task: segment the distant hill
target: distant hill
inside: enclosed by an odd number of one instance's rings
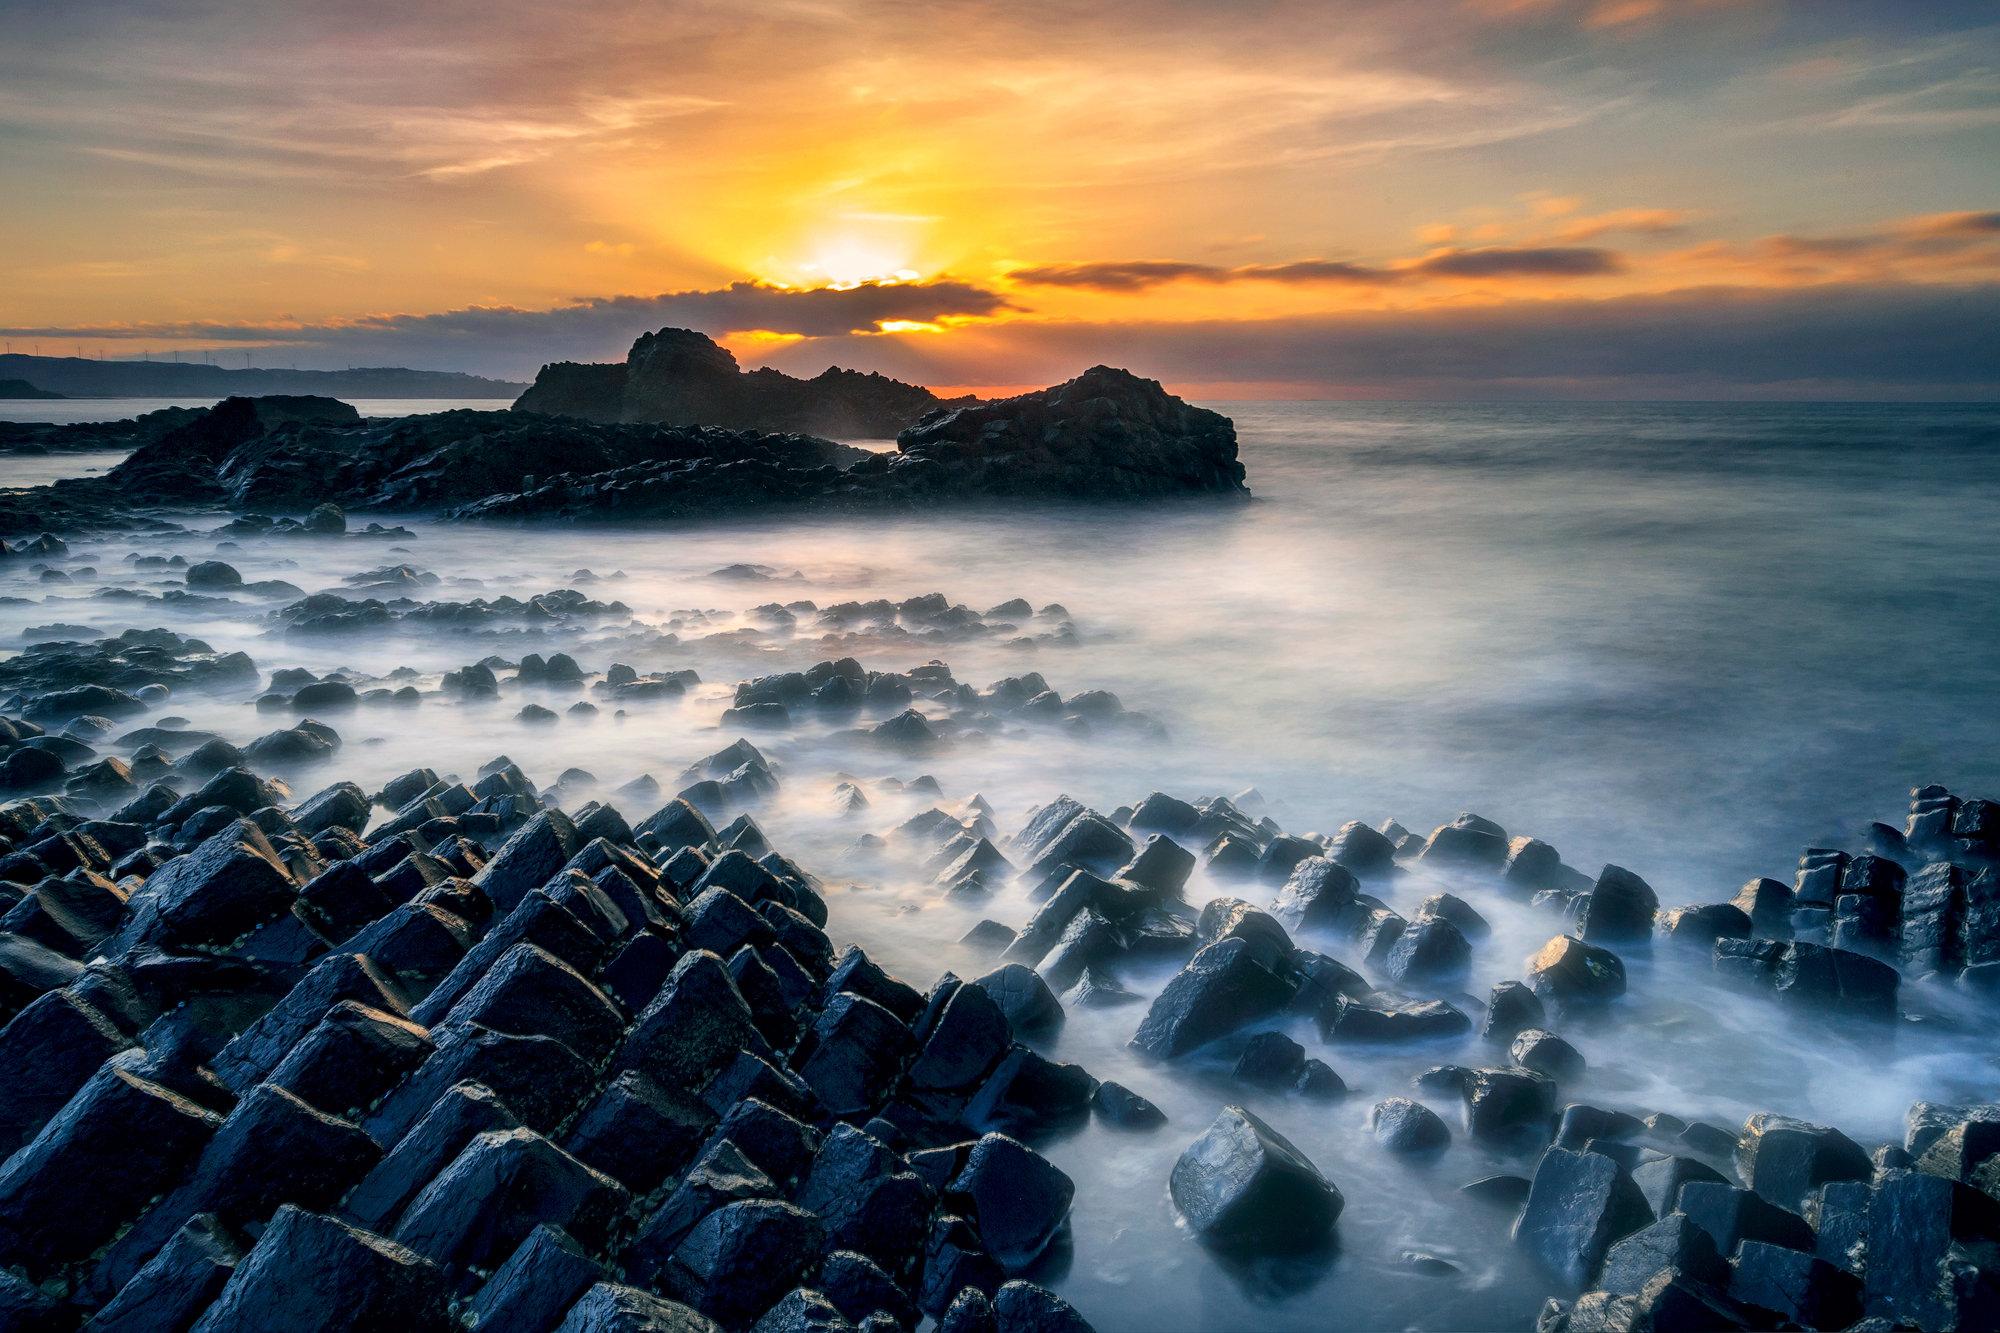
[[[529,385],[451,372],[388,368],[360,368],[342,371],[257,369],[241,370],[183,362],[134,362],[0,354],[0,380],[21,379],[55,392],[26,395],[37,397],[178,397],[185,398],[303,394],[345,398],[514,399]]]
[[[41,400],[66,398],[65,394],[39,389],[24,379],[0,379],[0,400],[13,400],[30,399]]]

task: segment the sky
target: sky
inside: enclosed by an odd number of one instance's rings
[[[526,379],[549,360],[617,361],[639,332],[672,324],[711,333],[748,365],[812,375],[836,363],[958,391],[1014,392],[1115,363],[1201,398],[1995,398],[2000,380],[2000,5],[1824,0],[1009,0],[772,0],[768,3],[94,0],[47,6],[8,0],[0,69],[0,332],[14,351],[315,367],[401,365]]]

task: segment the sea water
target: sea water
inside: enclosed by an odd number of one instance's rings
[[[718,725],[738,680],[854,653],[871,670],[905,670],[937,657],[974,686],[1036,670],[1062,695],[1103,688],[1165,725],[1164,742],[1102,727],[1088,739],[1025,723],[921,759],[882,753],[836,735],[850,723],[802,714],[793,731],[747,733],[779,767],[783,791],[753,810],[776,846],[825,881],[835,943],[856,942],[915,987],[994,965],[954,943],[981,917],[1020,927],[1034,907],[1019,884],[971,905],[947,899],[910,863],[854,850],[929,806],[984,796],[1003,834],[1063,792],[1107,813],[1159,789],[1183,798],[1243,793],[1291,833],[1394,818],[1422,833],[1468,810],[1549,842],[1586,874],[1614,862],[1644,876],[1666,904],[1725,901],[1750,877],[1787,879],[1804,846],[1859,847],[1866,822],[1900,823],[1911,786],[1936,780],[1965,795],[2000,795],[2000,409],[1965,406],[1229,404],[1255,499],[1121,506],[1013,506],[838,517],[784,515],[634,529],[443,525],[421,517],[366,515],[411,535],[330,543],[181,536],[75,541],[61,568],[98,572],[52,588],[16,561],[0,569],[0,645],[162,624],[278,666],[380,677],[407,666],[421,687],[478,658],[568,651],[592,673],[624,660],[642,672],[693,667],[703,680],[684,700],[616,709],[598,694],[513,688],[486,706],[427,695],[419,706],[326,715],[346,741],[334,762],[291,778],[300,795],[339,778],[370,788],[418,764],[467,777],[503,751],[545,787],[574,767],[596,780],[564,789],[572,806],[648,772],[671,794],[689,764],[739,735]],[[1423,1048],[1330,1048],[1305,1024],[1289,1030],[1355,1090],[1331,1105],[1241,1088],[1221,1058],[1152,1065],[1125,1047],[1145,1008],[1075,1012],[1040,1048],[1158,1102],[1170,1124],[1136,1136],[1092,1124],[1040,1147],[1077,1182],[1071,1229],[1036,1270],[1102,1329],[1527,1327],[1551,1285],[1508,1243],[1508,1216],[1461,1199],[1458,1185],[1534,1162],[1468,1141],[1452,1102],[1409,1086],[1427,1065],[1505,1063],[1475,1039]],[[1562,1098],[1735,1126],[1767,1109],[1839,1126],[1867,1146],[1897,1138],[1908,1102],[2000,1096],[1989,1018],[1952,995],[1906,983],[1904,1006],[1924,1016],[1889,1037],[1787,1021],[1766,1001],[1713,988],[1704,958],[1661,948],[1627,951],[1632,993],[1601,1019],[1562,1025],[1591,1068]],[[461,600],[570,587],[629,608],[580,634],[398,632],[372,639],[287,639],[271,599],[189,608],[96,597],[104,585],[166,592],[178,571],[133,570],[130,553],[225,559],[244,574],[316,591],[400,561],[438,577],[426,597]],[[1230,1102],[1248,1107],[1288,1136],[1346,1196],[1335,1247],[1310,1257],[1247,1262],[1209,1253],[1179,1227],[1166,1186],[1177,1155]],[[806,610],[787,631],[756,606],[907,598],[934,591],[980,611],[1017,596],[1046,611],[990,636],[948,643],[893,629],[829,642]],[[1407,915],[1429,893],[1453,890],[1490,919],[1466,992],[1510,978],[1563,923],[1476,880],[1418,868],[1376,892]],[[1434,1160],[1395,1161],[1367,1133],[1374,1101],[1420,1095],[1454,1125],[1454,1143]],[[254,709],[249,688],[229,698],[179,693],[159,709],[240,743],[290,722]],[[1267,904],[1275,886],[1213,881],[1197,870],[1189,901],[1227,893]],[[1116,968],[1127,987],[1152,997],[1173,969]],[[859,815],[837,815],[832,788],[847,780],[869,795]],[[1425,1276],[1409,1253],[1443,1257],[1460,1276]],[[553,726],[515,720],[525,701],[557,710]],[[943,797],[892,789],[928,773]]]

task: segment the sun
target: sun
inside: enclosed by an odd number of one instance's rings
[[[825,284],[836,287],[852,287],[867,283],[894,283],[920,280],[921,274],[910,266],[905,253],[880,243],[857,239],[846,239],[817,247],[811,262],[798,265],[799,279],[807,285]]]

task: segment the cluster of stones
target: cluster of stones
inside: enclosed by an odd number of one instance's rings
[[[749,613],[779,635],[796,634],[802,628],[820,631],[820,644],[831,647],[849,644],[874,647],[886,642],[951,643],[997,638],[1005,648],[1072,647],[1079,641],[1067,609],[1052,603],[1036,612],[1025,599],[1013,598],[988,609],[983,615],[965,604],[953,604],[943,593],[933,592],[895,602],[887,599],[835,603],[822,607],[810,600],[762,604]],[[1021,634],[1017,622],[1033,618],[1044,622],[1035,634]]]
[[[573,588],[552,590],[523,599],[504,594],[493,598],[475,597],[465,601],[416,600],[426,588],[438,584],[437,577],[407,564],[350,576],[347,582],[356,585],[347,592],[324,591],[301,597],[269,614],[289,639],[315,639],[377,633],[399,624],[431,634],[438,630],[470,632],[497,625],[547,626],[585,625],[604,618],[629,619],[632,609],[618,599],[607,602]]]
[[[342,782],[299,802],[246,768],[226,768],[186,798],[161,785],[96,819],[78,800],[35,797],[0,810],[14,853],[0,863],[16,899],[0,935],[0,1133],[15,1150],[0,1168],[0,1304],[16,1328],[142,1329],[691,1330],[910,1330],[927,1314],[949,1329],[1049,1333],[1088,1327],[1059,1297],[1018,1278],[1065,1228],[1073,1183],[1023,1141],[1085,1108],[1099,1089],[1080,1069],[1050,1063],[1016,1039],[1061,1017],[1035,975],[1017,967],[920,993],[829,938],[817,882],[773,849],[748,815],[721,829],[680,799],[632,827],[609,805],[546,809],[520,768],[501,758],[470,785],[418,769],[373,795]]]
[[[1534,1155],[1529,1174],[1489,1176],[1464,1186],[1467,1197],[1515,1209],[1514,1239],[1548,1276],[1583,1297],[1550,1303],[1542,1333],[1729,1328],[1991,1328],[2000,1314],[2000,1106],[1913,1106],[1907,1142],[1869,1155],[1838,1130],[1772,1114],[1751,1115],[1739,1133],[1661,1113],[1641,1115],[1560,1100],[1561,1086],[1585,1074],[1583,1054],[1550,1028],[1559,1017],[1598,1013],[1626,992],[1626,966],[1610,947],[1695,946],[1710,951],[1718,981],[1753,987],[1835,1023],[1895,1017],[1899,975],[1890,956],[1922,976],[1978,986],[2000,937],[1981,911],[1993,877],[1986,804],[1919,788],[1906,832],[1874,826],[1868,855],[1809,849],[1794,887],[1756,880],[1734,902],[1660,910],[1654,891],[1628,869],[1606,865],[1594,881],[1564,865],[1554,848],[1468,814],[1422,838],[1391,822],[1297,837],[1217,796],[1189,804],[1158,792],[1107,817],[1062,796],[997,845],[983,804],[955,817],[931,810],[891,836],[916,841],[947,892],[982,891],[1018,871],[1041,906],[1020,931],[984,920],[965,939],[1032,968],[1072,1006],[1138,1004],[1114,974],[1121,960],[1179,956],[1188,960],[1149,1006],[1130,1044],[1155,1059],[1229,1062],[1239,1084],[1316,1099],[1344,1096],[1345,1081],[1278,1028],[1309,1018],[1328,1043],[1419,1044],[1477,1036],[1508,1056],[1490,1067],[1431,1065],[1412,1078],[1419,1095],[1462,1100],[1465,1131],[1488,1150]],[[1214,1245],[1279,1251],[1325,1246],[1344,1203],[1340,1192],[1299,1149],[1245,1108],[1229,1105],[1181,1157],[1168,1184],[1193,1231]],[[1574,925],[1528,960],[1525,981],[1499,982],[1484,1005],[1458,993],[1488,923],[1456,894],[1433,894],[1407,919],[1362,887],[1407,871],[1398,861],[1435,867],[1563,914]],[[1419,1099],[1390,1096],[1371,1109],[1373,1133],[1384,1151],[1435,1157],[1452,1141],[1452,1127]],[[1195,911],[1181,897],[1197,856],[1184,842],[1202,847],[1210,875],[1266,883],[1270,907],[1222,896]],[[1292,930],[1341,940],[1356,966],[1293,943]]]
[[[1081,691],[1064,700],[1037,671],[992,682],[984,690],[956,680],[948,664],[935,659],[905,672],[870,672],[852,657],[819,662],[808,670],[764,676],[738,684],[732,706],[722,714],[722,725],[784,730],[806,715],[843,720],[863,711],[896,713],[876,726],[833,732],[834,739],[916,754],[929,753],[957,743],[980,743],[1018,723],[1046,726],[1083,740],[1101,729],[1141,740],[1165,740],[1165,727],[1147,713],[1125,709],[1115,694],[1100,690]],[[944,716],[930,716],[918,706],[945,710]]]

